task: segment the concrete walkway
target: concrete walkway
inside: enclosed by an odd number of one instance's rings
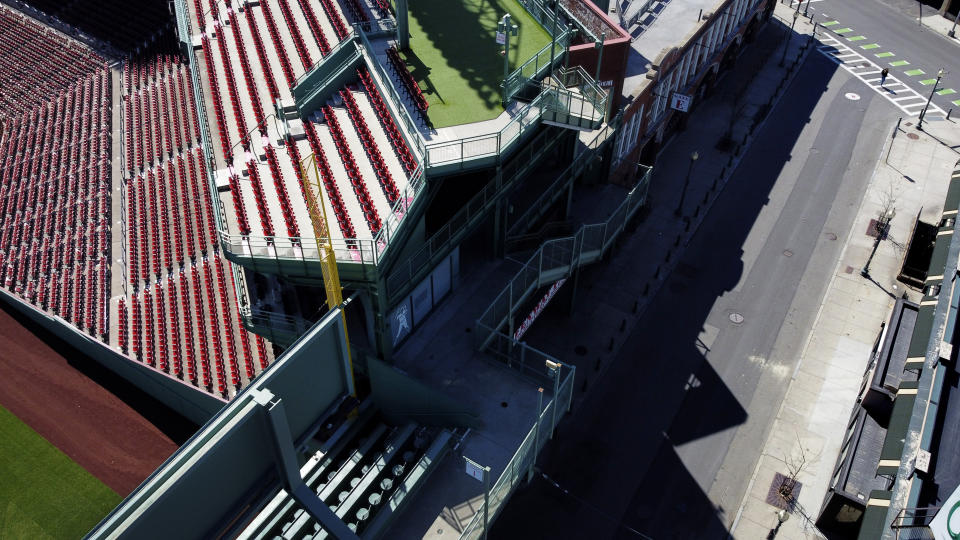
[[[920,292],[906,289],[895,280],[916,218],[936,224],[941,214],[950,174],[960,154],[949,147],[960,144],[960,126],[948,121],[925,122],[923,132],[917,130],[912,119],[905,119],[895,138],[886,147],[866,193],[846,242],[789,388],[770,433],[731,531],[734,538],[764,538],[778,525],[777,508],[765,502],[776,472],[787,476],[799,469],[797,479],[802,485],[794,513],[776,532],[777,539],[822,538],[814,523],[826,493],[846,429],[875,340],[897,297],[905,293],[913,300],[919,300]],[[881,244],[869,267],[870,281],[859,274],[873,247],[874,238],[865,233],[890,200],[896,209],[889,240]]]

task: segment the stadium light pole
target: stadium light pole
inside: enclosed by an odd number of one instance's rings
[[[552,423],[549,435],[549,439],[553,440],[553,434],[556,428],[557,420],[558,396],[561,364],[546,359],[545,364],[553,378],[554,386],[552,410]]]
[[[503,105],[506,106],[507,102],[507,82],[509,75],[509,60],[510,38],[511,35],[515,36],[518,35],[518,26],[513,24],[511,15],[508,13],[503,16],[498,24],[497,37],[499,43],[502,36],[504,47],[502,54],[504,61],[504,76],[502,86],[503,87],[502,100]]]

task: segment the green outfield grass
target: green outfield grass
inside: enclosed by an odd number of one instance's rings
[[[81,538],[122,500],[120,496],[97,479],[4,408],[0,407],[0,494],[0,538]]]
[[[502,45],[496,44],[495,37],[498,21],[508,11],[518,27],[518,36],[511,37],[510,66],[511,71],[530,58],[550,42],[550,34],[514,0],[409,0],[410,50],[403,54],[409,68],[429,102],[428,116],[435,128],[493,119],[503,111],[500,101],[503,69]]]

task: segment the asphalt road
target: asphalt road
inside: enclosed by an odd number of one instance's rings
[[[846,37],[863,35],[866,39],[846,44],[883,67],[888,67],[894,75],[925,96],[929,96],[932,87],[919,84],[919,80],[935,78],[939,69],[945,69],[945,74],[937,89],[955,89],[957,93],[946,95],[934,95],[933,102],[945,110],[954,109],[956,114],[960,114],[960,107],[951,103],[960,99],[960,47],[928,28],[920,25],[917,20],[920,4],[914,0],[825,0],[811,4],[811,11],[816,14],[814,20],[821,23],[831,20],[838,20],[841,24],[833,28],[848,27],[853,30]],[[903,77],[900,72],[919,68],[924,71],[923,75]],[[935,14],[936,10],[923,5],[923,16]],[[861,50],[862,45],[875,43],[881,46],[875,49]],[[874,55],[892,51],[895,56],[878,58]],[[890,67],[889,63],[904,60],[910,64]]]
[[[766,124],[667,281],[607,372],[592,384],[589,395],[562,427],[559,443],[549,444],[538,465],[556,484],[541,477],[518,491],[495,525],[493,538],[722,538],[727,533],[783,396],[881,149],[900,110],[816,52],[812,53]],[[848,92],[860,95],[859,101],[844,97]],[[644,256],[626,251],[617,256]]]

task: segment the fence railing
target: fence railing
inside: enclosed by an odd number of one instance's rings
[[[565,57],[567,47],[570,43],[575,33],[572,29],[564,27],[557,37],[555,45],[547,44],[533,56],[508,75],[504,83],[504,93],[505,99],[508,103],[523,87],[528,81],[542,78],[550,68],[551,49],[553,49],[554,65],[561,63]]]
[[[587,145],[586,150],[580,153],[572,162],[526,211],[519,215],[507,229],[507,236],[520,234],[519,229],[522,225],[532,223],[560,197],[564,194],[567,185],[581,174],[592,161],[600,148],[610,141],[615,140],[612,136],[620,126],[623,114],[619,114],[610,122],[601,129]]]
[[[432,236],[425,242],[423,246],[405,261],[397,265],[387,278],[386,285],[388,296],[391,300],[396,300],[405,285],[410,286],[419,281],[418,277],[430,270],[435,263],[449,252],[475,224],[482,220],[496,201],[518,180],[523,178],[538,162],[540,156],[554,148],[561,140],[553,130],[547,130],[540,133],[500,170],[498,174]]]
[[[595,262],[602,257],[625,228],[628,222],[645,202],[652,168],[647,168],[621,204],[615,209],[608,219],[600,223],[583,225],[573,236],[546,241],[529,257],[525,264],[494,299],[478,320],[476,333],[480,350],[486,350],[496,338],[496,334],[504,325],[508,325],[510,336],[514,333],[513,314],[539,288],[568,276],[578,267]]]
[[[542,384],[545,392],[553,392],[553,381],[547,373],[546,362],[550,361],[560,365],[560,382],[556,393],[536,418],[532,426],[514,454],[508,462],[497,480],[490,489],[489,496],[488,522],[484,523],[484,510],[481,505],[460,536],[464,540],[474,540],[483,537],[485,527],[493,523],[516,488],[527,477],[539,453],[545,445],[564,412],[569,411],[573,395],[576,368],[562,363],[548,355],[521,342],[518,346],[507,348],[511,366],[518,366],[525,375],[532,376]],[[513,340],[502,334],[497,334],[504,342]]]
[[[425,143],[414,120],[410,117],[409,113],[403,105],[404,101],[394,86],[392,80],[383,69],[380,62],[376,61],[377,55],[365,32],[361,30],[357,33],[360,37],[360,41],[363,46],[363,52],[366,56],[368,65],[372,67],[371,73],[374,78],[379,79],[380,86],[387,94],[388,108],[392,103],[396,118],[404,125],[401,132],[406,134],[409,138],[408,142],[413,148],[416,155],[422,163],[425,155]]]

